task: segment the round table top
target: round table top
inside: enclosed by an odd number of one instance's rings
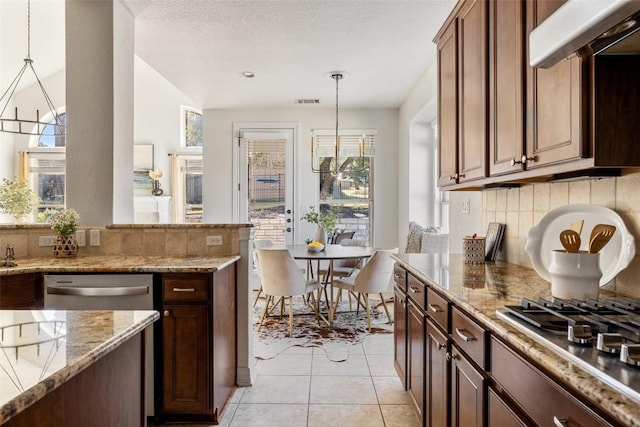
[[[287,245],[286,247],[292,254],[295,259],[318,259],[322,260],[343,259],[369,257],[373,255],[377,249],[373,247],[349,246],[344,246],[336,244],[325,245],[324,251],[317,252],[307,251],[307,244],[300,244],[296,245]]]

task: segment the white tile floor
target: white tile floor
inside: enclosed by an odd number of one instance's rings
[[[237,389],[223,417],[221,425],[231,427],[303,426],[312,427],[320,426],[371,427],[419,426],[408,393],[404,391],[393,367],[393,335],[374,335],[366,338],[363,343],[354,346],[346,362],[331,362],[325,355],[323,349],[294,347],[270,360],[259,360],[256,365],[257,373],[255,384],[251,387]]]

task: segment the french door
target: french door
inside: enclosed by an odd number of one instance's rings
[[[239,223],[254,223],[254,239],[271,239],[275,245],[293,244],[294,240],[294,205],[293,201],[294,149],[295,127],[272,128],[266,127],[239,127],[235,133],[237,139],[237,209]]]

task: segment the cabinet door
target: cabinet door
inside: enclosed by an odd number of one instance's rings
[[[484,418],[486,380],[456,347],[452,344],[451,349],[451,407],[452,425],[458,427],[482,427]]]
[[[524,150],[523,113],[524,69],[523,64],[524,54],[523,49],[524,37],[523,28],[524,20],[522,1],[507,1],[491,0],[489,7],[490,46],[489,51],[489,155],[490,176],[523,170],[521,159]]]
[[[513,427],[520,426],[524,427],[530,425],[534,425],[526,421],[517,414],[517,410],[504,400],[489,386],[488,393],[488,425],[492,427]]]
[[[526,148],[526,156],[534,160],[528,160],[526,165],[528,169],[583,157],[587,157],[586,140],[586,112],[588,107],[586,77],[586,62],[577,56],[571,59],[565,60],[548,69],[527,67]],[[527,34],[564,3],[564,1],[550,0],[526,1],[527,24],[526,29]]]
[[[21,275],[4,276],[0,277],[0,309],[42,309],[44,306],[43,291],[40,274],[19,274]]]
[[[487,176],[487,143],[488,139],[487,126],[487,63],[488,59],[487,50],[487,2],[483,0],[468,0],[460,10],[458,18],[458,124],[459,128],[458,143],[458,171],[460,183]]]
[[[208,360],[209,336],[208,305],[170,305],[163,305],[163,339],[162,343],[163,371],[163,385],[162,402],[163,412],[174,413],[204,413],[209,409],[208,398]]]
[[[418,307],[409,299],[407,321],[408,341],[407,356],[408,354],[407,375],[407,388],[412,398],[421,425],[424,425],[424,415],[425,397],[424,393],[425,377],[425,319],[424,315]]]
[[[438,56],[438,129],[439,150],[438,185],[445,186],[457,183],[457,152],[458,130],[457,101],[458,97],[457,88],[457,21],[453,20],[437,42]]]
[[[426,413],[427,425],[431,427],[447,427],[449,423],[448,397],[449,395],[449,363],[446,356],[448,349],[448,338],[428,319],[426,334]]]
[[[407,360],[407,309],[406,294],[399,291],[396,287],[395,291],[394,308],[394,367],[405,389],[407,388],[406,368]]]

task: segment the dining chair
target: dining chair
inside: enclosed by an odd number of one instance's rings
[[[258,248],[256,252],[259,265],[259,273],[263,291],[266,297],[266,302],[263,310],[258,328],[260,330],[269,311],[270,304],[276,296],[282,298],[282,305],[287,298],[289,302],[289,334],[293,337],[293,296],[309,296],[312,303],[312,307],[319,323],[320,319],[318,308],[319,291],[317,300],[312,292],[320,289],[320,283],[316,280],[306,280],[304,274],[288,249],[280,249]]]
[[[361,263],[361,259],[342,259],[342,260],[333,260],[333,277],[343,278],[349,276],[354,273]],[[332,273],[329,270],[329,264],[325,265],[319,263],[318,270],[318,277],[321,278],[320,282],[324,289],[325,301],[329,301],[326,288],[329,281],[328,275]],[[368,240],[356,239],[345,237],[339,240],[339,244],[343,246],[356,246],[365,247],[369,246]],[[347,233],[342,233],[346,236],[349,235],[353,236],[354,232]],[[351,299],[349,299],[350,306],[351,308]]]
[[[254,250],[253,255],[254,265],[260,278],[259,271],[259,263],[257,257],[256,249],[267,248],[274,246],[274,242],[270,239],[256,239],[252,241]],[[253,305],[255,307],[261,295],[262,291],[262,283],[260,283]]]
[[[393,271],[394,263],[389,255],[398,253],[398,248],[384,250],[377,250],[357,273],[344,278],[333,279],[332,286],[339,289],[344,290],[356,296],[358,309],[363,304],[367,317],[368,330],[371,331],[371,321],[369,305],[369,294],[378,294],[382,302],[387,318],[391,323],[391,318],[383,294],[388,289]],[[332,311],[336,312],[339,299],[338,298]],[[363,302],[360,301],[363,296]]]

